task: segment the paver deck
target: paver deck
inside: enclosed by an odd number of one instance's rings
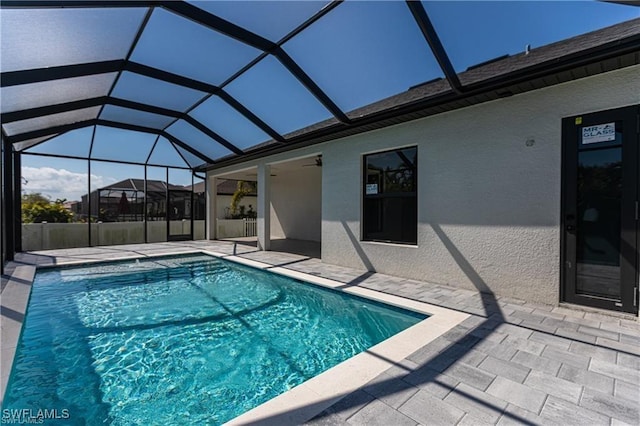
[[[462,289],[325,264],[316,258],[274,251],[264,252],[240,243],[212,241],[195,241],[46,251],[17,254],[17,264],[53,265],[190,251],[200,249],[229,254],[342,282],[346,287],[359,286],[472,314],[467,320],[418,350],[360,389],[347,395],[307,423],[315,425],[438,425],[531,424],[554,425],[640,425],[640,324],[637,318],[611,315],[605,313],[560,306],[541,305]]]

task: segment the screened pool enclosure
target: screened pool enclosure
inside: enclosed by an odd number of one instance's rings
[[[344,1],[128,1],[2,0],[1,5],[2,236],[3,261],[22,249],[20,195],[35,189],[35,175],[24,174],[48,167],[68,174],[51,173],[50,182],[73,175],[82,182],[70,202],[86,197],[86,245],[98,244],[92,224],[127,218],[131,222],[149,223],[163,218],[167,229],[160,239],[194,238],[195,221],[206,219],[193,207],[204,203],[190,188],[204,180],[207,171],[245,161],[531,90],[530,75],[539,77],[541,85],[552,84],[543,78],[560,74],[582,63],[630,55],[638,48],[633,38],[609,44],[587,40],[580,47],[529,55],[529,36],[517,29],[538,23],[558,27],[538,41],[547,44],[637,17],[637,9],[622,2],[581,4],[582,11],[597,12],[598,21],[575,18],[578,23],[570,28],[553,19],[558,9],[575,7],[569,4],[486,3],[398,1],[382,2]],[[100,199],[91,206],[91,194],[126,178],[140,182],[137,188],[117,188],[109,219],[100,216]],[[135,241],[151,242],[146,224]],[[183,221],[182,231],[171,231],[171,220]],[[149,191],[149,183],[164,185],[165,191]],[[572,54],[571,63],[555,60]],[[497,34],[490,40],[485,36],[489,32]]]

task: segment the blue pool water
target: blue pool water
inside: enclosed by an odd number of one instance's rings
[[[40,271],[34,283],[26,320],[4,402],[3,417],[12,409],[49,410],[64,424],[219,424],[229,420],[424,319],[424,315],[398,309],[300,282],[201,254]]]

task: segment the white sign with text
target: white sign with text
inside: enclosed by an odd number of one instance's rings
[[[366,195],[373,195],[378,194],[378,185],[376,184],[366,184]]]
[[[613,141],[615,140],[615,123],[610,123],[602,124],[590,126],[586,126],[582,128],[582,143],[583,145],[602,142]]]

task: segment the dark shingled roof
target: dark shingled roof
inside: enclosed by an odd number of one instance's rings
[[[220,179],[217,188],[217,195],[233,195],[237,188],[238,180],[228,179]],[[203,193],[205,189],[205,185],[204,181],[194,184],[193,187],[193,191],[196,193]],[[252,196],[257,195],[257,191],[252,191],[247,195]],[[191,189],[191,186],[188,186],[187,189]]]
[[[121,190],[132,190],[144,192],[144,179],[137,179],[129,178],[113,184],[100,188],[102,190],[110,190],[114,191]],[[167,182],[155,180],[147,180],[147,190],[150,192],[165,192],[167,188]],[[183,191],[188,189],[182,186],[169,184],[167,189],[174,190]]]
[[[214,169],[271,153],[281,152],[376,129],[504,97],[633,65],[640,64],[640,17],[602,29],[517,54],[469,68],[458,75],[464,91],[458,94],[453,91],[447,80],[441,79],[415,86],[404,92],[352,111],[347,114],[355,123],[348,127],[333,118],[285,135],[293,140],[285,144],[271,140],[250,150],[251,155],[223,160],[208,169]]]

